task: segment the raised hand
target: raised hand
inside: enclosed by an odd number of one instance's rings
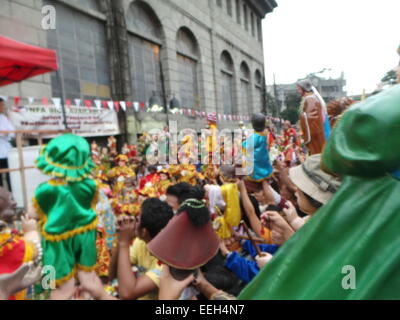
[[[271,254],[267,253],[263,253],[263,255],[261,257],[257,255],[255,259],[260,270],[268,263],[270,262],[273,257]]]
[[[6,274],[0,275],[0,300],[3,300],[16,293],[23,290],[32,285],[40,279],[41,275],[41,267],[36,265],[32,262],[21,265],[15,272],[10,274]]]
[[[136,237],[136,219],[133,217],[123,216],[117,219],[117,232],[118,240],[119,244],[130,245],[132,242]]]
[[[261,217],[262,221],[265,226],[271,230],[271,236],[273,244],[281,245],[285,242],[294,234],[294,230],[291,227],[286,221],[278,212],[274,211],[268,211],[263,213]]]

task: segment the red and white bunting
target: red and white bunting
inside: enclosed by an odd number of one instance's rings
[[[92,101],[90,100],[84,100],[84,104],[88,109],[91,108],[92,104]]]
[[[56,97],[52,97],[51,99],[53,103],[56,108],[56,109],[60,110],[61,108],[61,98]]]
[[[119,111],[120,106],[118,101],[114,101],[113,104],[114,104],[114,108],[116,112],[120,112]]]
[[[94,102],[96,106],[96,107],[99,111],[101,109],[102,101],[97,99],[95,100],[94,101]]]
[[[139,102],[133,102],[133,105],[135,112],[139,112]]]
[[[114,110],[114,105],[113,101],[107,101],[108,108],[111,110]]]
[[[34,97],[29,97],[27,98],[28,100],[28,104],[31,105],[32,105],[35,99]]]
[[[44,97],[43,99],[42,97],[42,105],[47,106],[48,106],[48,99]]]
[[[14,106],[17,106],[18,108],[21,98],[19,96],[15,96],[14,99]]]
[[[126,102],[124,101],[120,101],[119,103],[123,111],[126,112]]]

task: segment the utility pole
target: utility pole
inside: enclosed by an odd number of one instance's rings
[[[266,115],[267,115],[268,112],[267,107],[267,98],[268,100],[267,93],[267,88],[265,76],[263,76],[262,79],[263,83],[262,92],[262,99],[261,104],[262,102],[261,112]]]

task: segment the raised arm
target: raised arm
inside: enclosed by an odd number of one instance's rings
[[[262,231],[263,227],[261,221],[257,216],[255,210],[251,201],[248,194],[247,190],[243,181],[239,181],[239,190],[246,216],[247,216],[250,222],[251,228],[259,237],[262,237]]]
[[[130,245],[135,235],[135,226],[136,222],[128,218],[118,220],[119,231],[118,232],[118,266],[117,268],[118,272],[119,294],[121,299],[126,300],[133,300],[141,297],[157,289],[157,285],[149,277],[145,275],[137,278],[133,273],[130,258]]]

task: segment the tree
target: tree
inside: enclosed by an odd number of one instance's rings
[[[276,116],[277,110],[277,102],[275,98],[269,93],[267,91],[266,95],[266,99],[267,111],[271,113],[274,116]]]
[[[290,93],[292,94],[288,94],[285,98],[285,104],[287,108],[282,112],[281,111],[280,117],[286,120],[288,120],[293,124],[297,123],[299,119],[298,109],[301,103],[301,98],[299,94],[298,94]]]
[[[286,94],[285,100],[285,104],[287,107],[288,108],[293,108],[298,109],[298,108],[300,105],[301,101],[301,97],[299,94],[291,93],[287,95]]]
[[[382,83],[385,84],[393,85],[396,84],[397,80],[396,70],[389,70],[381,80]]]
[[[294,108],[291,108],[293,107],[285,109],[282,113],[281,111],[280,117],[284,119],[285,120],[289,120],[292,124],[296,124],[298,122],[299,118],[298,110]]]

